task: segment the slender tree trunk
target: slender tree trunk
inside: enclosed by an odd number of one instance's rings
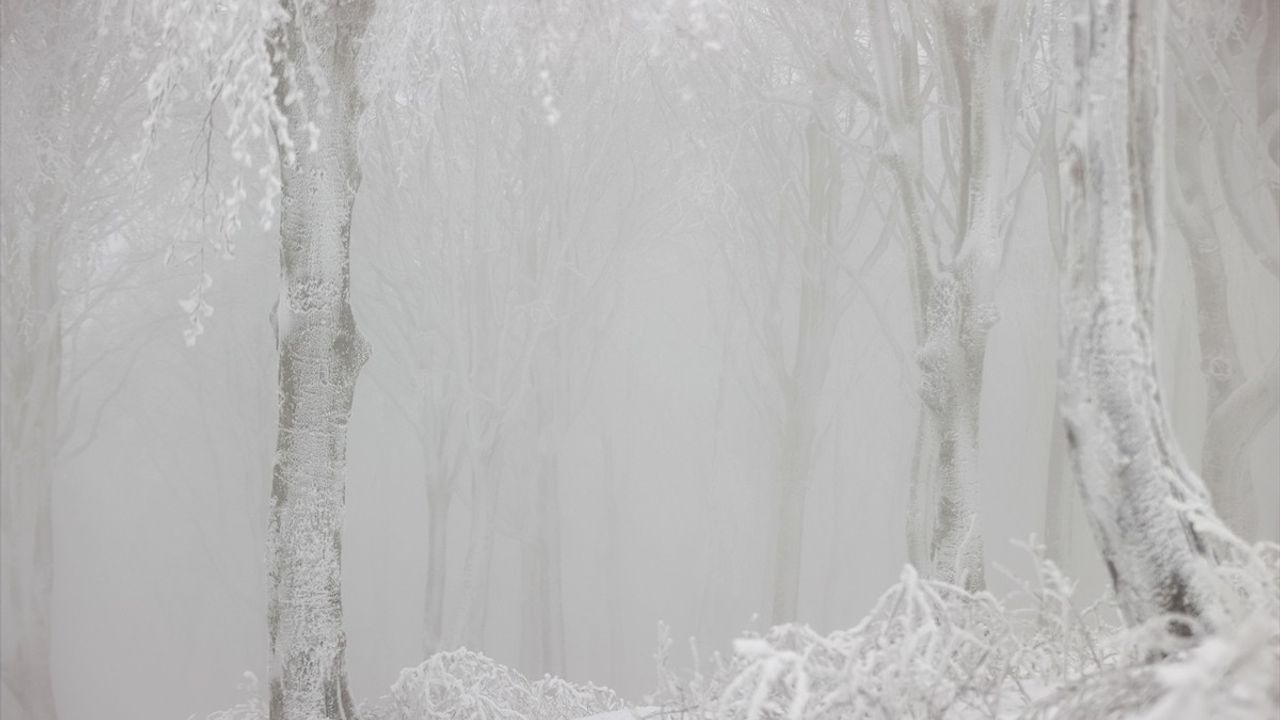
[[[524,580],[531,598],[523,606],[522,649],[524,664],[530,673],[564,676],[564,638],[559,494],[556,473],[556,461],[553,455],[544,455],[540,460],[536,486],[537,504],[532,540],[525,545],[523,552]]]
[[[423,650],[425,658],[444,649],[443,622],[447,573],[447,546],[449,510],[453,493],[447,488],[429,486],[427,493],[428,511],[428,539],[425,594]]]
[[[1064,286],[1061,355],[1059,369],[1060,404],[1068,435],[1068,445],[1090,520],[1126,619],[1134,624],[1165,612],[1186,613],[1211,628],[1223,619],[1206,548],[1181,503],[1205,514],[1213,514],[1203,483],[1188,466],[1176,444],[1159,391],[1154,350],[1155,279],[1163,224],[1163,177],[1160,161],[1162,3],[1157,0],[1079,0],[1075,53],[1077,81],[1073,130],[1068,148],[1070,202],[1068,207],[1069,249]]]
[[[545,581],[545,571],[543,564],[545,553],[541,546],[543,539],[540,528],[534,527],[532,537],[522,546],[522,587],[527,595],[526,600],[521,605],[521,634],[520,653],[522,670],[531,677],[538,676],[543,672],[542,667],[544,660],[542,644],[543,638],[541,631],[546,608],[542,605],[546,598],[543,585]]]
[[[46,188],[35,196],[35,223],[51,222],[55,228],[26,227],[34,235],[24,238],[7,219],[3,247],[7,265],[1,288],[5,313],[0,318],[0,409],[0,580],[3,584],[0,613],[4,630],[0,634],[0,670],[4,695],[0,707],[20,720],[54,720],[56,714],[51,665],[51,617],[53,581],[52,479],[59,443],[59,398],[62,359],[61,299],[59,285],[59,230],[55,219],[66,196],[55,188]],[[19,242],[29,242],[30,246],[16,247]]]
[[[606,430],[601,433],[602,457],[602,473],[604,485],[605,522],[606,526],[604,548],[608,616],[610,685],[616,687],[621,679],[620,666],[623,650],[623,627],[621,593],[621,543],[619,527],[621,516],[619,509],[619,487],[612,435]]]
[[[800,482],[782,482],[777,485],[777,497],[775,501],[775,515],[778,526],[776,533],[774,553],[774,576],[771,624],[775,625],[798,620],[798,599],[802,549],[804,508],[807,494],[807,484]]]
[[[460,619],[455,628],[453,645],[463,645],[474,650],[483,649],[489,593],[489,583],[496,529],[496,518],[499,489],[495,478],[489,476],[493,471],[491,462],[485,462],[484,467],[473,470],[472,518],[463,570],[463,586],[459,613]]]
[[[540,470],[539,489],[542,541],[540,545],[544,554],[542,562],[544,576],[539,587],[544,596],[540,604],[543,608],[542,629],[542,662],[544,671],[559,676],[565,676],[564,626],[561,527],[561,512],[559,492],[558,464],[553,454],[543,458]]]
[[[305,12],[292,3],[285,3],[292,16],[272,39],[278,100],[297,148],[281,140],[282,166],[281,249],[282,292],[277,309],[279,360],[279,425],[269,528],[271,688],[270,711],[271,720],[339,720],[356,716],[346,685],[341,592],[342,517],[344,508],[347,428],[357,376],[370,351],[357,329],[349,302],[349,249],[351,214],[360,177],[356,146],[356,123],[363,109],[356,80],[357,46],[373,6],[367,1],[314,7]],[[315,149],[306,147],[308,123],[320,129]]]

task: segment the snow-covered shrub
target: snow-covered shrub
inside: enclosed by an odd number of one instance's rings
[[[482,654],[464,649],[436,653],[418,666],[403,670],[391,689],[391,696],[383,701],[374,715],[381,720],[566,720],[623,708],[623,703],[611,690],[593,685],[578,685],[550,676],[531,682],[517,671],[496,662]]]
[[[1078,606],[1075,595],[1077,583],[1066,576],[1046,554],[1046,548],[1033,536],[1027,543],[1015,543],[1027,552],[1032,560],[1035,574],[1029,579],[996,564],[996,568],[1015,586],[1004,601],[1021,648],[1017,669],[1020,678],[1056,684],[1070,681],[1118,663],[1121,650],[1114,641],[1123,630],[1118,609],[1109,598],[1100,598],[1082,608]]]
[[[791,720],[824,720],[842,718],[942,717],[955,707],[970,707],[980,714],[995,714],[1005,699],[1020,650],[1003,605],[988,593],[969,593],[951,584],[921,579],[912,567],[905,567],[899,582],[882,595],[869,615],[857,627],[823,636],[804,625],[783,625],[736,642],[732,656],[710,677],[696,676],[704,690],[679,694],[669,689],[661,695],[677,695],[695,706],[689,714],[695,717],[753,720],[784,718]]]
[[[714,656],[712,668],[705,674],[696,661],[692,680],[681,683],[666,665],[670,641],[663,632],[659,648],[659,691],[651,699],[676,716],[706,720],[828,720],[838,718],[1141,718],[1153,720],[1198,717],[1251,718],[1280,717],[1280,548],[1273,544],[1246,545],[1219,524],[1206,520],[1196,528],[1213,552],[1224,593],[1231,595],[1229,624],[1213,635],[1200,634],[1191,618],[1160,617],[1133,628],[1123,628],[1114,602],[1105,599],[1079,609],[1074,586],[1033,540],[1025,546],[1034,560],[1035,575],[1023,580],[1008,571],[1016,589],[1003,599],[920,578],[909,565],[858,626],[823,636],[803,625],[785,625],[739,639],[728,659]]]

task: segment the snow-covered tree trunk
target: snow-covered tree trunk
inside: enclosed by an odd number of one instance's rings
[[[979,310],[980,306],[969,293],[973,280],[959,282],[953,274],[944,272],[933,278],[927,312],[925,340],[919,352],[922,375],[922,398],[931,416],[936,445],[937,506],[935,512],[930,565],[933,577],[974,590],[985,588],[982,539],[978,524],[978,477],[977,473],[979,416],[986,337],[990,322]]]
[[[929,576],[977,590],[985,586],[981,532],[977,517],[979,412],[987,335],[997,316],[992,300],[993,282],[1001,251],[998,171],[1002,76],[996,66],[1000,9],[990,2],[963,7],[943,4],[930,25],[917,28],[906,13],[895,25],[887,2],[871,2],[871,39],[877,90],[889,141],[886,157],[895,179],[910,264],[922,399],[926,415],[923,437],[928,441],[928,457],[917,458],[915,472],[926,469],[930,474],[911,478],[908,515],[908,553],[913,563],[921,563],[926,542],[929,556],[920,566]],[[943,130],[954,139],[943,160],[955,168],[954,231],[947,237],[935,232],[930,218],[937,193],[930,193],[925,179],[919,53],[923,43],[935,54],[944,98],[956,105],[957,126]],[[931,31],[930,41],[917,41],[916,32]],[[922,506],[932,496],[932,507]]]
[[[59,239],[40,233],[41,227],[6,219],[4,234],[3,312],[0,316],[0,409],[0,574],[4,584],[0,605],[4,631],[0,635],[0,664],[4,695],[0,705],[19,720],[53,720],[56,716],[51,667],[51,602],[53,578],[52,479],[58,444],[58,413],[62,355],[61,293],[59,287]],[[61,193],[51,186],[36,194],[35,217],[53,221],[37,225],[55,225]],[[21,236],[20,229],[34,233],[29,237]]]
[[[277,129],[282,158],[281,255],[282,288],[277,308],[279,363],[279,429],[273,481],[269,542],[270,715],[273,720],[335,720],[354,717],[355,709],[347,692],[341,592],[342,527],[345,496],[347,429],[357,374],[369,355],[369,346],[357,329],[349,302],[349,248],[352,208],[361,178],[356,145],[356,128],[363,106],[357,82],[357,52],[373,6],[372,0],[348,2],[286,2],[291,17],[276,30],[271,47],[278,103],[288,125]]]
[[[1180,452],[1161,401],[1155,364],[1155,285],[1158,253],[1163,232],[1163,178],[1160,160],[1162,3],[1157,0],[1079,0],[1075,28],[1075,110],[1068,148],[1068,255],[1064,279],[1059,374],[1060,402],[1071,456],[1089,517],[1126,619],[1134,624],[1165,612],[1185,613],[1212,627],[1221,620],[1222,608],[1204,545],[1181,503],[1212,515],[1207,492]]]

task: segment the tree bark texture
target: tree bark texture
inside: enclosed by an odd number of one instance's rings
[[[274,720],[339,720],[356,716],[346,685],[341,588],[342,527],[345,496],[347,429],[357,376],[370,351],[358,330],[350,306],[349,246],[352,209],[361,178],[356,149],[356,125],[363,109],[356,78],[358,45],[373,8],[370,0],[354,2],[285,2],[290,16],[275,33],[271,49],[277,85],[276,97],[286,125],[276,129],[282,157],[281,256],[282,289],[277,308],[279,364],[279,428],[273,477],[269,537],[270,717]],[[310,127],[318,131],[311,144]]]
[[[1213,513],[1203,484],[1184,459],[1174,437],[1159,390],[1155,362],[1154,316],[1157,257],[1162,238],[1164,185],[1160,161],[1162,4],[1156,0],[1079,0],[1075,30],[1076,108],[1068,149],[1069,188],[1067,277],[1064,282],[1059,374],[1059,397],[1071,456],[1086,509],[1126,619],[1135,624],[1167,612],[1188,614],[1211,628],[1221,620],[1222,608],[1206,549],[1185,508]]]

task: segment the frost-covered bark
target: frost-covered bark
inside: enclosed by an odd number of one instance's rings
[[[1060,401],[1071,455],[1088,513],[1126,619],[1134,624],[1165,612],[1186,613],[1212,628],[1221,621],[1223,611],[1205,546],[1187,514],[1186,506],[1211,515],[1208,496],[1198,476],[1188,467],[1173,436],[1159,392],[1153,336],[1157,260],[1163,233],[1163,177],[1160,157],[1162,4],[1154,0],[1082,1],[1076,7],[1075,48],[1076,91],[1073,126],[1068,147],[1068,253],[1063,295],[1059,375]]]
[[[276,312],[279,355],[279,424],[269,531],[270,715],[273,720],[335,720],[354,717],[354,707],[346,689],[341,591],[342,520],[344,507],[347,430],[356,378],[370,351],[356,327],[349,302],[349,245],[352,209],[361,178],[356,146],[356,125],[363,108],[356,75],[358,47],[373,6],[372,0],[289,3],[290,17],[271,38],[277,97],[288,125],[277,129],[282,154],[281,257],[282,288]]]
[[[931,576],[975,589],[984,587],[982,539],[977,516],[979,416],[987,335],[997,316],[993,300],[994,283],[1002,251],[1001,128],[1004,59],[1014,36],[1013,13],[990,2],[963,7],[947,4],[934,8],[927,24],[918,25],[914,12],[892,12],[884,1],[871,3],[870,47],[877,101],[888,140],[884,158],[894,177],[913,290],[921,398],[926,418],[927,457],[917,457],[908,509],[908,553],[914,562],[922,562],[926,543],[929,555],[922,568]],[[922,104],[929,90],[922,90],[920,59],[922,50],[934,60],[941,97],[957,106],[955,126],[941,122],[943,165],[952,181],[949,227],[939,233],[932,218],[941,192],[927,181]],[[936,504],[926,509],[924,504],[931,496]]]

